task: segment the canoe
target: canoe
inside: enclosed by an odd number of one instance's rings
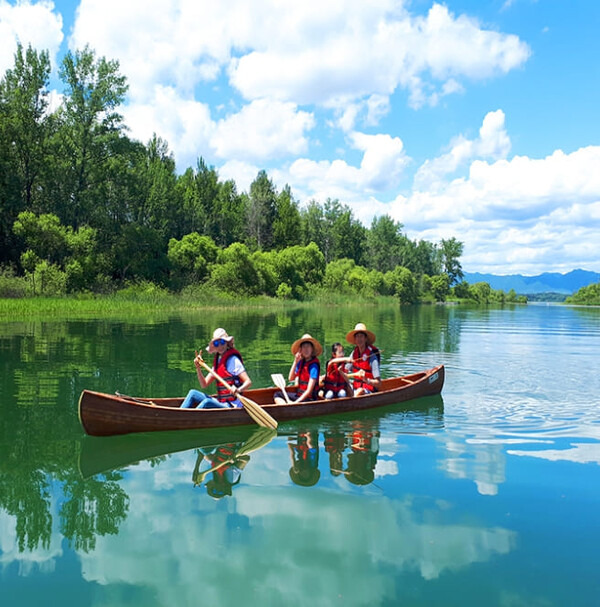
[[[222,409],[179,409],[184,398],[146,398],[107,394],[88,390],[81,392],[78,408],[80,421],[86,433],[92,436],[106,436],[139,432],[182,430],[250,425],[255,423],[244,408]],[[444,381],[444,366],[440,365],[433,368],[406,376],[383,379],[381,390],[372,394],[281,405],[274,403],[275,386],[245,391],[244,395],[260,404],[278,423],[304,418],[365,410],[441,393]]]

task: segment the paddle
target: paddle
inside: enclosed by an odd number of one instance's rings
[[[130,396],[121,394],[118,390],[115,393],[116,396],[125,400],[130,400],[130,401],[142,404],[148,404],[154,406],[158,406],[152,400],[144,399]]]
[[[270,374],[275,386],[279,388],[283,393],[283,395],[287,403],[290,404],[292,403],[286,390],[286,383],[285,379],[283,375],[279,373],[275,374]]]
[[[276,429],[278,425],[277,421],[256,402],[238,392],[236,395],[242,403],[248,413],[258,425],[268,428]],[[223,385],[233,393],[234,393],[230,385],[205,363],[203,359],[198,354],[197,358],[202,366],[209,372]]]
[[[202,472],[198,472],[198,468],[199,462],[197,462],[196,467],[192,476],[195,485],[200,485],[208,474],[222,467],[227,464],[233,463],[238,458],[258,450],[265,446],[277,435],[276,431],[270,428],[261,427],[256,430],[235,453],[232,457]]]

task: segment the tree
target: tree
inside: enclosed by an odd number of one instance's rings
[[[448,275],[450,282],[450,287],[464,277],[460,261],[463,251],[463,243],[453,237],[447,240],[442,239],[439,246],[438,250],[440,257],[442,271]]]
[[[123,128],[122,117],[114,109],[122,103],[128,87],[124,76],[119,74],[119,65],[117,61],[108,61],[103,57],[97,60],[93,51],[87,45],[82,51],[68,52],[65,56],[59,73],[66,87],[64,105],[60,113],[61,122],[56,159],[58,173],[56,177],[66,185],[68,197],[62,200],[63,205],[60,215],[65,222],[75,227],[83,223],[94,223],[94,218],[104,207],[105,198],[100,195],[106,176],[107,164],[112,156],[113,148],[118,142],[120,132]]]
[[[264,170],[260,171],[250,187],[247,210],[247,228],[249,239],[256,244],[258,248],[266,250],[271,248],[273,240],[273,226],[276,213],[276,204],[277,194],[274,186]]]
[[[283,249],[290,246],[299,245],[302,241],[300,213],[298,209],[297,203],[293,198],[290,187],[287,184],[276,199],[276,213],[273,225],[273,247],[277,249]]]
[[[48,84],[50,72],[50,63],[47,51],[38,52],[29,46],[25,52],[19,42],[16,52],[14,68],[7,70],[4,77],[0,82],[0,175],[0,198],[2,202],[0,217],[0,259],[6,259],[18,254],[13,238],[12,226],[19,212],[23,210],[42,210],[39,199],[35,195],[43,168],[48,141],[51,131],[51,117],[47,115],[48,107]]]
[[[139,203],[135,220],[140,225],[155,229],[162,235],[166,242],[169,235],[179,235],[181,224],[180,218],[181,208],[175,187],[176,183],[175,162],[172,155],[169,151],[167,142],[155,134],[147,145],[143,166],[140,170],[141,183]]]
[[[391,271],[400,264],[401,258],[402,234],[402,224],[393,220],[387,215],[376,217],[372,220],[371,227],[367,234],[367,243],[368,267],[378,269],[383,272]]]
[[[178,276],[183,283],[197,282],[205,279],[209,272],[211,266],[216,260],[218,252],[218,248],[212,239],[207,236],[202,236],[196,232],[184,236],[180,241],[174,238],[170,239],[168,247],[168,259],[172,264]]]
[[[430,289],[436,301],[444,302],[446,298],[450,292],[449,282],[449,278],[447,274],[439,274],[431,277],[431,285]]]

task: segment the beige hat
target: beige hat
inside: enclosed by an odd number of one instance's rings
[[[300,348],[302,343],[307,342],[312,343],[314,350],[314,355],[318,357],[323,353],[323,349],[320,343],[314,338],[309,334],[304,334],[302,337],[294,342],[291,347],[291,351],[294,355],[298,352]]]
[[[222,328],[218,328],[214,330],[212,338],[206,349],[210,353],[215,353],[217,350],[215,346],[214,347],[214,342],[219,339],[222,339],[229,343],[232,343],[234,339],[233,337],[228,335],[226,331]]]
[[[373,344],[376,340],[375,334],[367,329],[365,323],[358,323],[352,331],[348,332],[346,336],[346,340],[351,344],[355,344],[355,334],[361,332],[367,335],[367,340],[369,344]]]

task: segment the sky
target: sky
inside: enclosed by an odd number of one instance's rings
[[[221,180],[234,179],[240,192],[247,190],[259,171],[264,169],[280,191],[287,183],[301,207],[312,200],[339,199],[367,228],[375,216],[388,215],[401,224],[407,237],[435,242],[454,237],[465,244],[461,264],[464,271],[532,275],[544,272],[566,272],[578,268],[600,272],[600,65],[600,3],[583,0],[451,0],[441,3],[424,0],[304,0],[229,0],[222,2],[199,0],[0,0],[0,75],[12,66],[17,42],[49,51],[54,71],[51,83],[55,100],[63,93],[57,72],[64,53],[89,45],[99,56],[117,60],[130,88],[121,110],[131,137],[146,142],[156,133],[167,142],[181,174],[201,157],[217,170]]]

